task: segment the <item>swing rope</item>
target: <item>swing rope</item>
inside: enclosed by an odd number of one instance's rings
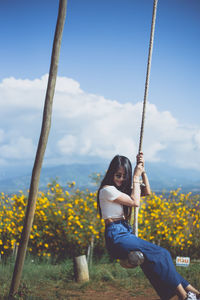
[[[138,153],[142,152],[142,147],[144,131],[144,125],[146,109],[147,96],[148,96],[149,83],[151,64],[153,45],[154,37],[155,25],[157,6],[158,0],[154,0],[152,19],[151,30],[149,48],[148,59],[146,77],[144,96],[143,105],[142,119],[141,124],[140,135],[139,148]],[[128,255],[128,259],[121,259],[120,261],[120,265],[125,268],[132,268],[136,267],[140,265],[144,262],[144,257],[141,251],[131,251]],[[134,207],[134,217],[133,228],[133,232],[137,237],[138,235],[138,215],[139,209],[138,207]],[[148,183],[148,178],[147,181]],[[132,215],[131,218],[132,220]]]
[[[138,152],[139,154],[142,150],[142,148],[144,129],[144,125],[146,109],[146,105],[149,87],[149,80],[150,76],[151,64],[153,48],[154,36],[155,26],[156,16],[157,6],[158,0],[154,0],[153,13],[152,18],[151,31],[149,47],[148,59],[146,77],[145,87],[143,105],[142,120],[141,124],[140,137],[139,148]]]
[[[142,152],[142,148],[144,131],[144,125],[146,110],[146,106],[148,94],[149,86],[149,80],[150,76],[151,64],[153,48],[154,37],[155,25],[156,18],[157,6],[158,0],[154,0],[153,11],[152,17],[151,30],[149,46],[148,58],[147,67],[146,77],[144,95],[143,105],[142,118],[141,124],[140,135],[139,148],[138,153]],[[139,208],[135,207],[134,208],[134,218],[133,231],[136,236],[138,236],[138,214]]]

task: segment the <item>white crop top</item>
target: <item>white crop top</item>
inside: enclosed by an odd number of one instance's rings
[[[122,218],[124,215],[123,209],[123,205],[119,204],[120,203],[112,202],[116,199],[122,194],[116,187],[112,186],[106,186],[101,189],[99,193],[100,209],[101,207],[102,217],[103,219],[112,218]]]

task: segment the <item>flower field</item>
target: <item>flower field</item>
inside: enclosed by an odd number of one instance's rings
[[[97,213],[96,192],[91,192],[88,190],[81,191],[77,189],[74,182],[68,184],[65,188],[55,182],[48,185],[48,190],[44,192],[39,192],[38,197],[33,225],[29,240],[28,251],[35,256],[60,259],[76,255],[85,254],[92,239],[94,239],[94,255],[100,255],[105,253],[104,236],[104,222]],[[168,195],[163,194],[159,195],[153,194],[141,200],[141,206],[139,214],[139,237],[155,243],[165,247],[174,255],[188,255],[192,258],[199,258],[200,238],[199,230],[200,210],[200,195],[183,194],[178,190],[170,192]],[[5,195],[1,192],[0,199],[0,251],[1,257],[7,257],[12,254],[14,246],[18,245],[23,226],[23,221],[25,214],[27,199],[27,195],[20,191],[18,194],[10,196]]]
[[[178,255],[186,255],[192,258],[200,258],[199,248],[200,250],[200,195],[191,195],[191,193],[186,194],[180,193],[180,189],[175,191],[171,191],[168,195],[163,194],[159,195],[153,194],[142,201],[142,202],[138,219],[139,225],[139,232],[138,236],[168,249],[173,256]]]

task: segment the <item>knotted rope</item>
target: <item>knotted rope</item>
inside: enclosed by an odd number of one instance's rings
[[[154,36],[155,25],[157,6],[158,0],[154,0],[153,12],[152,17],[151,31],[149,47],[148,59],[146,77],[144,96],[143,105],[142,120],[141,124],[140,137],[139,148],[138,153],[142,152],[142,148],[144,129],[144,125],[146,109],[147,96],[148,96],[149,83],[151,64],[153,46]],[[144,262],[144,257],[141,251],[131,251],[128,255],[127,259],[120,260],[120,263],[122,267],[127,268],[133,268],[140,265]],[[134,215],[133,232],[137,237],[138,235],[138,215],[139,209],[138,207],[134,207]]]
[[[150,74],[151,66],[152,55],[154,38],[155,24],[156,17],[157,7],[158,0],[154,0],[153,11],[152,17],[151,30],[149,46],[148,58],[147,67],[146,77],[144,95],[143,105],[142,118],[141,124],[140,135],[139,148],[138,153],[142,152],[142,147],[144,131],[144,125],[146,109],[147,97],[148,97],[149,83]],[[133,231],[136,236],[138,236],[138,214],[139,208],[135,207],[134,210],[134,218]]]

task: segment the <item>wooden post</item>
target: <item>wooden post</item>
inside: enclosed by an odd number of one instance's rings
[[[62,35],[63,30],[65,21],[67,2],[67,0],[60,0],[59,5],[59,9],[53,45],[50,68],[47,89],[46,93],[41,132],[32,173],[31,181],[30,185],[28,201],[21,238],[18,251],[13,274],[9,295],[9,298],[12,298],[17,293],[19,286],[23,268],[28,242],[33,221],[38,193],[38,189],[41,170],[44,156],[48,139],[51,123],[52,108],[56,82],[58,66]]]
[[[87,259],[88,266],[91,267],[92,265],[93,256],[94,244],[94,235],[92,235],[92,239],[90,245],[88,246]]]
[[[89,274],[87,260],[85,255],[80,255],[82,256],[75,257],[74,260],[74,268],[75,280],[78,282],[84,282],[89,281]]]
[[[16,261],[16,259],[18,251],[18,246],[15,242],[13,250],[13,256]]]

